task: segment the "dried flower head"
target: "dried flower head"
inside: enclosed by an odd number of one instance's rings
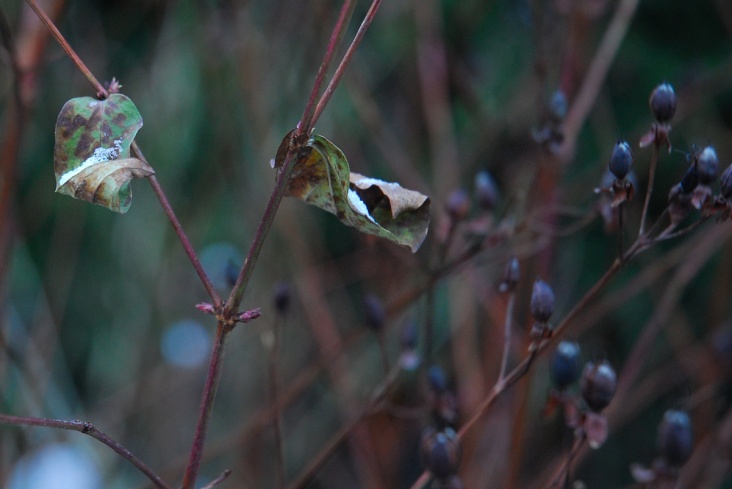
[[[664,124],[669,123],[675,114],[677,105],[677,99],[673,87],[669,84],[665,82],[655,87],[650,96],[649,103],[651,111],[658,122]]]
[[[603,410],[611,401],[615,393],[617,386],[617,377],[615,372],[611,365],[606,361],[602,361],[598,363],[589,362],[586,364],[581,377],[581,388],[582,396],[586,404],[592,411],[599,412]]]

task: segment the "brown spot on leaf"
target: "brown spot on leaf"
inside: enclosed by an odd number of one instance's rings
[[[87,158],[92,155],[94,150],[93,146],[95,142],[89,131],[84,131],[80,136],[76,147],[74,151],[74,155],[79,158],[83,160]]]
[[[120,112],[116,114],[112,120],[113,125],[122,126],[125,121],[127,118],[126,114]]]

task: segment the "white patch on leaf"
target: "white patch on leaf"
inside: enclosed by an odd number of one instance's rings
[[[378,224],[369,213],[368,209],[364,202],[360,198],[356,192],[349,188],[348,193],[348,200],[351,207],[358,213],[363,215],[368,218],[372,222],[378,225]]]
[[[122,150],[121,145],[122,139],[113,140],[114,147],[108,148],[104,148],[100,147],[95,149],[93,154],[77,167],[63,174],[59,179],[57,186],[57,190],[72,178],[88,168],[96,164],[105,162],[116,159],[120,154]]]

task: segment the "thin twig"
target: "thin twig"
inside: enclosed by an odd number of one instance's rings
[[[508,374],[503,383],[496,383],[486,398],[460,429],[457,435],[461,440],[487,412],[501,395],[520,379],[530,368],[537,355],[543,353],[559,339],[568,328],[578,314],[590,301],[594,299],[605,286],[623,266],[623,261],[616,259],[602,277],[593,285],[554,329],[552,337],[545,340]],[[430,480],[429,472],[424,472],[420,478],[410,488],[419,489]]]
[[[199,413],[189,457],[184,476],[182,489],[193,489],[198,473],[203,453],[203,448],[214,400],[221,375],[224,347],[228,334],[232,329],[231,325],[218,321],[217,328],[207,375],[200,406]]]
[[[564,140],[561,151],[565,163],[569,162],[574,152],[578,135],[581,128],[597,98],[597,95],[631,22],[638,4],[640,0],[621,0],[606,30],[576,97],[572,104],[565,120],[564,129]]]
[[[373,0],[373,1],[353,40],[349,46],[334,74],[325,91],[321,97],[315,109],[310,126],[316,123],[339,83],[357,48],[362,40],[365,33],[373,20],[382,0]]]
[[[509,294],[508,301],[506,308],[506,312],[504,326],[504,341],[502,358],[499,376],[499,384],[504,381],[507,369],[509,356],[510,356],[511,338],[511,332],[513,321],[513,313],[515,298],[515,291],[512,290]]]
[[[107,90],[96,78],[83,62],[63,36],[50,18],[37,4],[35,0],[25,0],[51,32],[58,42],[80,71],[87,79],[97,91],[98,98],[106,98],[110,95]]]
[[[168,485],[139,459],[126,448],[103,432],[94,427],[91,423],[77,420],[71,421],[52,419],[14,416],[5,414],[0,414],[0,424],[23,426],[32,426],[61,429],[76,431],[88,435],[104,444],[113,450],[133,465],[150,479],[156,487],[163,489],[172,489],[172,486]]]
[[[319,68],[313,87],[311,91],[302,116],[300,124],[302,129],[305,134],[309,134],[309,131],[316,122],[319,116],[314,116],[313,109],[315,102],[332,60],[337,48],[341,42],[347,26],[351,18],[357,2],[350,0],[345,0],[340,12],[339,17],[333,30],[323,59]]]
[[[227,469],[218,477],[205,486],[200,489],[211,489],[225,480],[230,476],[231,472],[231,470]]]
[[[558,468],[557,472],[546,487],[549,489],[557,487],[562,480],[564,481],[563,487],[567,488],[571,473],[571,465],[586,440],[586,435],[583,433],[576,437],[564,463]]]
[[[215,308],[218,310],[221,306],[223,302],[205,271],[190,241],[169,202],[165,193],[154,175],[152,175],[147,178],[174,230],[182,246],[201,282],[213,302]],[[132,148],[137,157],[146,162],[144,155],[135,141],[133,141]]]
[[[641,237],[644,233],[648,210],[652,193],[659,151],[659,146],[660,144],[655,137],[653,146],[653,150],[651,158],[649,173],[649,179],[640,223],[638,236]]]

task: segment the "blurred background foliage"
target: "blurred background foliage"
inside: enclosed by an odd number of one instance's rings
[[[495,291],[509,254],[520,252],[523,273],[517,304],[513,362],[526,355],[530,285],[538,275],[551,283],[557,297],[556,321],[565,315],[616,258],[616,236],[605,232],[600,217],[565,237],[559,231],[594,209],[598,187],[615,141],[625,137],[634,147],[639,194],[628,207],[628,240],[636,236],[651,151],[635,149],[652,122],[647,99],[653,87],[665,80],[674,86],[680,101],[670,140],[680,152],[713,143],[725,169],[732,158],[732,10],[726,0],[675,1],[642,0],[578,138],[574,157],[565,164],[531,138],[545,120],[548,96],[561,87],[572,102],[618,3],[610,0],[393,0],[384,3],[316,130],[342,148],[354,171],[404,185],[433,198],[433,226],[424,247],[415,255],[342,226],[334,217],[286,198],[264,249],[243,305],[262,308],[263,316],[232,334],[206,451],[202,483],[230,467],[234,473],[222,487],[274,487],[274,446],[269,414],[267,361],[273,323],[282,321],[281,391],[289,400],[283,414],[288,481],[296,478],[384,379],[377,337],[365,327],[363,296],[373,292],[389,310],[383,339],[392,365],[399,355],[399,331],[406,320],[435,323],[433,362],[443,366],[458,397],[460,418],[469,418],[495,381],[500,360],[505,299]],[[9,414],[87,420],[119,440],[168,481],[179,482],[193,431],[214,324],[192,307],[206,297],[150,187],[135,181],[132,209],[124,216],[53,193],[54,122],[65,100],[94,93],[22,1],[4,0],[2,7],[13,34],[23,72],[20,85],[25,117],[18,161],[3,152],[3,182],[14,166],[13,201],[4,218],[3,298],[0,406]],[[119,79],[146,123],[136,137],[221,294],[226,294],[231,270],[239,268],[275,180],[270,163],[282,138],[299,120],[340,6],[332,0],[230,1],[131,1],[49,0],[40,3],[56,19],[59,29],[100,80]],[[658,246],[638,258],[611,282],[597,308],[579,318],[569,337],[580,342],[585,360],[607,358],[621,371],[628,354],[676,280],[681,280],[671,305],[664,305],[665,325],[632,390],[612,412],[610,441],[598,451],[581,456],[576,476],[592,488],[626,487],[632,483],[628,464],[653,460],[656,424],[667,407],[689,408],[695,426],[697,453],[688,468],[688,487],[732,487],[728,463],[731,344],[729,330],[732,271],[729,225],[709,222],[689,236]],[[466,487],[537,487],[565,457],[572,437],[559,418],[539,417],[549,384],[544,357],[521,383],[511,390],[468,436],[461,474]],[[415,449],[424,420],[380,413],[369,417],[332,456],[309,487],[409,487],[422,471]],[[537,224],[490,247],[436,285],[432,314],[423,294],[403,303],[398,300],[428,281],[446,229],[445,201],[455,188],[472,190],[475,173],[488,169],[501,190],[493,221]],[[73,487],[146,488],[146,479],[107,448],[79,434],[4,426],[0,432],[0,473],[4,485],[26,488],[19,473],[41,464],[44,448],[68,445],[88,461],[91,480]],[[650,213],[654,219],[665,208],[668,189],[680,179],[688,164],[683,153],[662,153]],[[6,50],[0,71],[0,142],[7,148],[14,139],[13,76]],[[274,311],[272,290],[283,281],[291,286],[292,304],[284,319]],[[550,219],[522,212],[534,196]],[[701,262],[685,280],[674,272],[693,258]],[[359,2],[348,36],[353,34],[369,3]],[[451,257],[467,242],[458,238]],[[570,207],[566,217],[553,210]]]

